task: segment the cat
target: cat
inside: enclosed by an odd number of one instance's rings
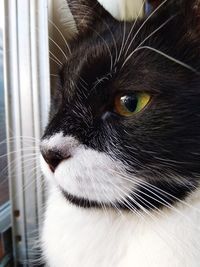
[[[76,34],[69,41],[66,48],[68,57],[60,69],[56,92],[52,104],[49,121],[41,141],[41,165],[48,184],[48,196],[42,236],[43,253],[47,266],[56,267],[200,267],[200,163],[200,0],[164,0],[146,17],[127,22],[118,21],[95,0],[69,0],[68,4],[77,28]]]

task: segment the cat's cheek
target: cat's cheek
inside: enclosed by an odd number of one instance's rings
[[[105,153],[101,153],[91,149],[86,149],[81,147],[76,149],[74,156],[60,163],[55,172],[54,177],[55,181],[63,191],[77,197],[93,201],[101,202],[106,203],[118,202],[129,194],[130,194],[134,186],[133,181],[128,180],[123,178],[125,175],[125,171],[121,163],[113,160],[107,155]]]

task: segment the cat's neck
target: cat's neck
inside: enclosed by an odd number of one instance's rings
[[[112,266],[119,267],[128,266],[152,267],[168,267],[170,259],[170,267],[181,267],[186,266],[199,267],[200,255],[198,255],[200,235],[198,228],[200,224],[200,192],[196,192],[185,202],[180,203],[175,207],[158,211],[150,212],[145,212],[135,215],[128,212],[115,212],[108,210],[99,210],[79,208],[67,203],[64,197],[55,189],[51,193],[47,204],[48,206],[44,228],[43,237],[44,250],[46,258],[51,262],[51,266],[61,267],[66,266],[74,267],[79,265],[80,261],[82,267],[94,267],[92,266],[104,267]],[[187,257],[182,257],[183,254],[187,254]]]

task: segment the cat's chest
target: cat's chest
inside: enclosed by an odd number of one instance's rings
[[[200,217],[194,210],[180,210],[171,214],[159,216],[154,213],[144,215],[118,214],[100,211],[80,209],[69,204],[55,192],[49,197],[43,234],[43,248],[45,256],[50,267],[149,267],[198,267],[200,260],[200,236],[198,228],[199,227]]]

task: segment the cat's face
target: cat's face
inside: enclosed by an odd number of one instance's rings
[[[198,27],[200,10],[199,1],[190,1],[190,5],[184,1],[165,1],[149,18],[126,23],[116,21],[99,6],[92,7],[88,1],[79,1],[85,3],[76,9],[78,5],[71,6],[72,13],[75,17],[79,34],[70,44],[71,52],[59,73],[60,79],[56,92],[57,96],[56,103],[51,113],[51,118],[41,142],[42,160],[42,167],[45,175],[53,186],[57,187],[66,199],[77,205],[84,207],[100,207],[107,206],[115,208],[132,209],[155,208],[173,203],[178,199],[183,199],[198,186],[200,173],[200,36]]]

